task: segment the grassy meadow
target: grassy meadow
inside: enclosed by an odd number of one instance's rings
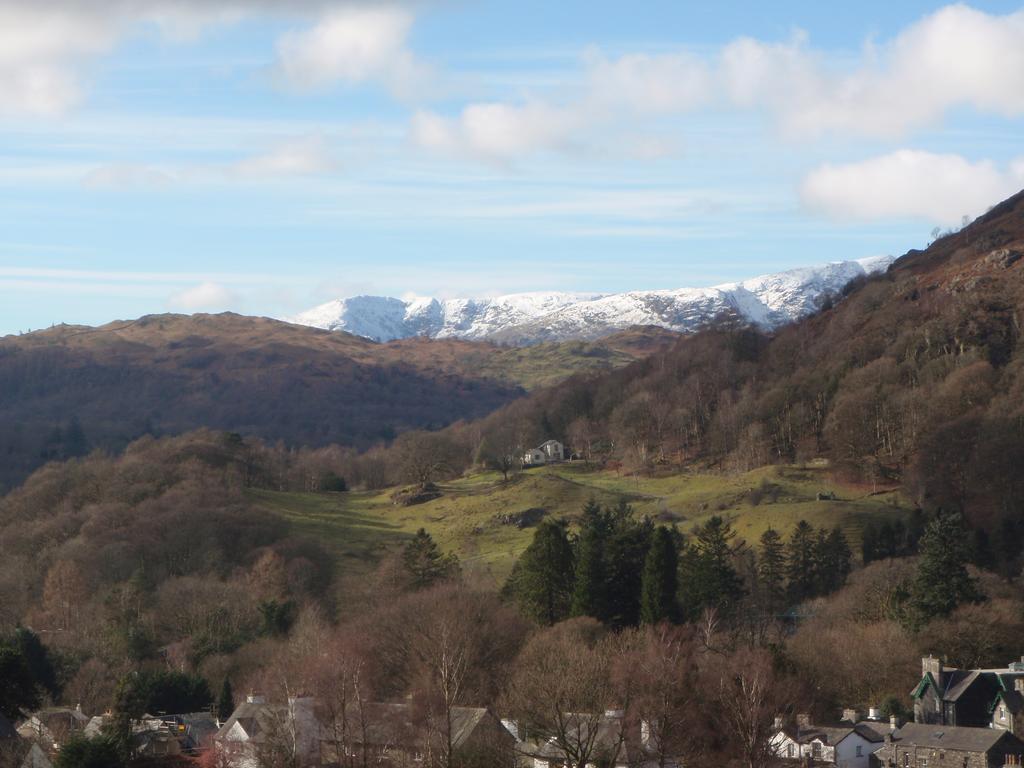
[[[873,492],[868,488],[836,484],[825,467],[774,466],[736,474],[685,473],[651,477],[636,477],[577,463],[530,469],[504,483],[498,473],[480,472],[440,485],[441,498],[409,507],[397,506],[390,499],[395,490],[325,494],[252,491],[262,506],[289,521],[297,533],[310,534],[336,551],[343,572],[369,570],[387,549],[399,544],[421,527],[428,530],[444,550],[457,552],[465,571],[484,584],[500,585],[533,534],[533,527],[521,528],[500,522],[501,516],[535,508],[544,509],[547,515],[573,520],[589,498],[608,505],[625,498],[638,514],[676,525],[685,532],[715,514],[727,517],[741,538],[753,544],[770,525],[786,535],[801,518],[816,526],[842,527],[856,553],[865,521],[905,515],[910,508],[896,491]]]

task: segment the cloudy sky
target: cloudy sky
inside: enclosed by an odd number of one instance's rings
[[[727,3],[445,0],[370,4],[333,0],[0,0],[0,334],[69,322],[94,324],[153,312],[234,310],[279,317],[343,294],[469,296],[536,290],[610,291],[708,285],[802,265],[902,251],[926,243],[933,228],[955,226],[1024,186],[1024,9],[1013,3]]]

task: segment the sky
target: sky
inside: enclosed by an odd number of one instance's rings
[[[1024,186],[1024,6],[1001,2],[949,5],[909,1],[743,3],[435,0],[401,2],[337,0],[0,0],[0,336],[66,323],[98,324],[152,313],[224,311],[284,317],[333,298],[354,295],[465,297],[548,290],[594,292],[707,286],[801,266],[905,251],[926,244],[935,228],[955,228]]]

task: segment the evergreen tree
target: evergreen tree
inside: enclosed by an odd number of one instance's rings
[[[606,515],[595,501],[591,500],[584,507],[580,531],[576,543],[575,571],[574,586],[570,612],[572,616],[588,616],[603,619],[605,615],[605,588],[606,571],[604,559],[604,552],[608,533],[609,521]]]
[[[727,613],[732,611],[745,592],[741,577],[732,563],[740,547],[732,543],[736,535],[727,521],[718,516],[714,516],[694,531],[694,543],[684,555],[684,603],[690,616],[696,618],[705,608],[714,608]]]
[[[999,563],[990,541],[987,531],[982,528],[976,528],[972,530],[971,553],[971,562],[979,568],[986,570],[993,571],[997,570]]]
[[[402,559],[403,565],[410,579],[411,585],[414,589],[421,589],[432,585],[437,582],[453,577],[460,571],[457,557],[453,554],[444,555],[429,533],[420,528],[412,540],[404,548]]]
[[[105,736],[101,736],[91,739],[79,734],[74,734],[69,740],[59,751],[54,760],[54,768],[120,768],[127,763],[121,748],[116,739]]]
[[[794,530],[788,543],[787,562],[787,573],[790,599],[797,603],[812,597],[815,591],[816,563],[815,549],[816,539],[813,527],[804,520],[800,520]]]
[[[632,507],[621,501],[616,509],[606,513],[607,527],[603,560],[605,568],[603,582],[600,620],[614,627],[637,626],[641,620],[641,599],[644,565],[654,527],[647,519],[639,523],[634,517]]]
[[[539,525],[529,546],[514,566],[505,591],[517,601],[525,613],[543,624],[552,625],[567,617],[573,592],[574,568],[574,554],[563,523],[548,519]]]
[[[962,518],[959,514],[939,512],[926,526],[919,542],[920,554],[917,569],[910,591],[910,606],[914,614],[912,618],[916,624],[922,624],[934,618],[946,616],[962,603],[979,601],[983,597],[975,581],[969,574],[966,565],[971,557]]]
[[[678,557],[676,537],[667,527],[660,526],[654,530],[644,563],[642,581],[640,615],[642,623],[652,625],[665,621],[671,621],[675,619],[678,584]]]
[[[785,598],[785,582],[786,560],[783,541],[779,533],[770,527],[761,535],[760,544],[760,554],[757,566],[758,578],[763,600],[763,607],[768,614],[775,614],[783,607]]]
[[[0,714],[12,721],[20,719],[23,711],[28,711],[37,708],[41,701],[37,684],[33,676],[29,663],[19,649],[6,644],[0,646]]]
[[[217,704],[218,718],[222,721],[229,719],[235,708],[234,698],[231,683],[229,678],[225,676],[221,689]]]
[[[997,563],[998,572],[1004,578],[1009,580],[1020,574],[1020,566],[1022,543],[1021,530],[1011,517],[1006,517],[1001,521],[997,535],[997,545],[994,559]]]
[[[842,530],[837,526],[825,535],[824,542],[824,567],[822,587],[822,594],[828,594],[835,591],[844,586],[852,569],[852,552]],[[824,528],[821,533],[825,533]]]

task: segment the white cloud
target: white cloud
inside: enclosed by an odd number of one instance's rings
[[[509,161],[523,155],[538,152],[568,149],[573,145],[573,134],[582,127],[582,116],[571,110],[554,108],[539,101],[520,105],[497,103],[481,103],[468,105],[456,118],[446,118],[432,112],[421,111],[412,116],[411,133],[414,142],[423,147],[454,154],[463,153],[493,161]]]
[[[594,109],[611,110],[625,107],[640,113],[670,113],[690,110],[707,102],[712,94],[712,79],[708,66],[698,56],[685,52],[656,55],[640,54],[628,54],[615,59],[609,59],[596,49],[591,49],[584,57],[587,68],[588,92],[586,99]]]
[[[278,69],[288,85],[298,89],[320,88],[338,83],[357,84],[371,80],[382,80],[398,93],[405,95],[411,94],[416,82],[421,76],[422,67],[405,45],[413,22],[413,13],[399,7],[382,5],[343,7],[328,11],[312,29],[288,33],[277,43]]]
[[[168,300],[168,306],[172,309],[187,312],[194,312],[212,310],[222,310],[236,302],[237,298],[234,293],[220,283],[210,282],[204,282],[175,293]]]
[[[331,172],[337,168],[337,163],[323,139],[319,137],[312,137],[285,143],[266,153],[247,158],[228,168],[228,175],[246,178],[270,178],[274,177],[312,175]]]
[[[1024,11],[995,16],[958,3],[941,9],[912,24],[881,45],[869,41],[852,61],[812,47],[805,33],[798,32],[785,42],[769,42],[749,37],[735,39],[710,56],[681,51],[660,54],[630,53],[612,58],[593,48],[583,53],[580,83],[570,96],[557,99],[528,98],[518,103],[472,103],[454,118],[422,112],[413,117],[412,136],[423,147],[507,159],[522,154],[581,146],[599,131],[615,138],[630,121],[648,123],[657,115],[678,115],[709,107],[762,111],[772,116],[786,135],[796,139],[826,135],[892,138],[940,121],[948,111],[964,106],[1006,116],[1024,116]],[[523,139],[511,138],[520,131]]]
[[[805,205],[833,216],[843,218],[919,217],[940,225],[954,225],[965,215],[974,217],[985,211],[987,207],[1024,188],[1024,157],[1002,170],[989,161],[971,162],[956,154],[936,154],[920,151],[902,150],[861,162],[838,165],[824,165],[811,172],[804,180],[801,189],[801,197]]]
[[[396,89],[408,88],[423,69],[403,46],[414,16],[398,4],[373,4],[356,0],[0,0],[0,114],[58,115],[79,104],[87,90],[87,63],[112,50],[120,40],[147,25],[156,26],[169,41],[191,40],[209,26],[234,23],[253,16],[273,16],[313,23],[310,28],[285,35],[278,43],[279,68],[290,84],[311,88],[337,82],[356,83],[380,78]]]
[[[907,27],[890,42],[880,45],[866,43],[858,65],[845,71],[829,64],[824,53],[812,50],[803,34],[784,44],[773,44],[743,37],[723,49],[719,68],[724,90],[736,106],[763,108],[774,114],[786,132],[796,136],[813,136],[831,132],[864,136],[892,138],[940,120],[948,110],[965,105],[986,112],[1012,116],[1024,114],[1024,10],[999,17],[960,4],[947,6]]]

